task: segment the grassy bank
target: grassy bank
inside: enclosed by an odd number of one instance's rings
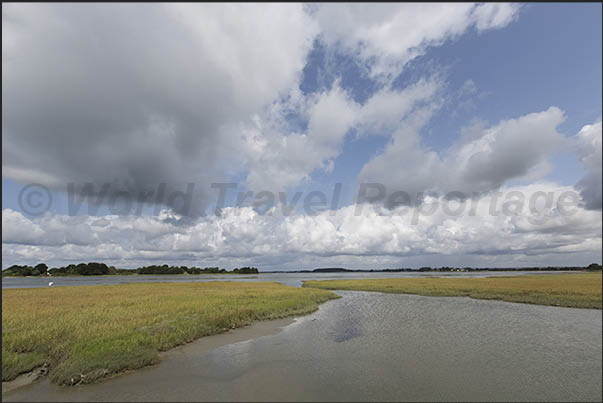
[[[13,379],[18,375],[44,364],[49,364],[51,381],[60,384],[88,383],[121,372],[157,363],[159,352],[204,336],[215,334],[256,321],[309,313],[317,309],[319,304],[338,296],[325,290],[295,288],[276,283],[212,282],[208,283],[175,283],[107,285],[34,289],[10,289],[2,291],[2,368],[3,382]]]
[[[332,290],[347,290],[413,294],[429,296],[465,296],[480,299],[490,299],[514,302],[569,307],[602,309],[602,273],[579,273],[577,274],[541,275],[502,277],[474,278],[440,278],[436,277],[416,278],[405,278],[358,280],[332,280],[322,281],[314,280],[304,282],[303,287],[308,287]]]

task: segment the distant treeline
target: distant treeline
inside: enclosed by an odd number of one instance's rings
[[[294,271],[297,273],[327,273],[350,272],[354,273],[363,272],[448,272],[462,272],[491,271],[495,272],[506,271],[582,271],[586,270],[591,271],[601,271],[603,267],[599,264],[593,263],[587,266],[570,266],[566,267],[550,266],[545,267],[497,268],[450,267],[446,266],[437,268],[427,267],[422,267],[418,269],[406,268],[384,269],[360,269],[330,268],[319,268],[312,270],[304,270]]]
[[[256,274],[260,271],[254,267],[248,267],[236,268],[230,271],[216,267],[207,267],[205,268],[181,266],[157,265],[146,266],[131,270],[129,269],[118,269],[113,266],[108,266],[103,263],[92,262],[88,263],[72,264],[67,266],[48,269],[47,264],[41,263],[33,267],[25,265],[13,265],[2,271],[2,276],[36,276],[49,275],[53,276],[94,275],[131,275],[135,274],[146,275],[169,274]]]
[[[47,275],[58,276],[87,275],[130,275],[189,274],[193,275],[200,274],[258,274],[259,270],[254,267],[246,267],[236,268],[230,271],[216,267],[208,267],[204,268],[196,267],[160,265],[153,265],[141,267],[134,269],[120,269],[101,263],[92,262],[88,263],[72,264],[67,266],[49,269],[43,262],[35,266],[19,265],[13,265],[2,271],[2,276],[36,276]],[[341,268],[319,268],[312,270],[306,270],[283,272],[277,273],[326,273],[349,272],[353,273],[364,272],[478,272],[482,271],[495,272],[512,270],[517,271],[602,271],[602,265],[595,263],[585,266],[555,267],[556,266],[538,267],[506,268],[480,268],[464,267],[460,268],[443,266],[439,268],[425,267],[418,269],[406,268],[384,269],[356,270]]]
[[[163,266],[154,265],[141,267],[136,270],[136,274],[222,274],[226,273],[241,274],[255,274],[259,273],[258,269],[254,267],[248,267],[236,268],[230,271],[216,267],[211,267],[201,268],[197,267],[175,266],[161,265]]]
[[[456,267],[448,267],[446,266],[438,268],[426,267],[422,267],[417,271],[424,272],[452,272],[457,271],[464,272],[487,271],[491,271],[495,272],[500,271],[582,271],[584,270],[601,271],[603,267],[599,264],[593,263],[587,266],[571,266],[565,267],[557,266],[535,267],[526,267],[516,268],[512,267],[506,268],[480,268],[464,267],[460,268]],[[394,269],[392,270],[383,270],[386,271],[416,271],[412,269]]]

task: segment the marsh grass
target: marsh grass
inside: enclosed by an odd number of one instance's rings
[[[347,280],[313,280],[304,282],[302,287],[335,290],[347,290],[413,294],[428,296],[464,296],[479,299],[489,299],[532,304],[568,307],[602,309],[602,273],[578,273],[578,274],[526,275],[507,277],[467,278],[442,278],[438,277]]]
[[[49,365],[51,382],[67,385],[92,382],[128,370],[135,369],[158,362],[158,353],[205,336],[219,333],[257,321],[310,313],[318,308],[319,303],[338,297],[329,291],[297,288],[269,282],[210,282],[206,283],[168,283],[62,287],[38,289],[10,289],[2,291],[2,373],[4,382],[44,364]]]

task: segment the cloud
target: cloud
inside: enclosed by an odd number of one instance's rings
[[[185,183],[197,183],[194,208],[200,209],[208,183],[224,181],[243,164],[231,154],[241,144],[240,133],[228,129],[249,118],[296,84],[317,31],[316,25],[299,4],[279,5],[152,4],[146,5],[123,4],[99,5],[51,4],[37,5],[3,4],[3,106],[3,175],[21,182],[38,182],[64,191],[68,182],[102,184],[111,183],[115,190],[125,189],[132,194],[154,189],[162,182],[168,184],[168,191],[182,189]]]
[[[421,144],[420,131],[428,123],[438,105],[429,104],[418,110],[405,120],[392,136],[392,140],[383,153],[375,157],[364,166],[358,178],[358,183],[382,183],[390,192],[404,191],[414,198],[420,193],[435,192],[442,194],[450,192],[460,192],[468,196],[485,193],[498,189],[508,181],[526,176],[542,166],[548,156],[563,143],[563,136],[555,129],[564,119],[564,113],[554,106],[542,112],[528,114],[518,118],[505,120],[490,128],[485,128],[480,124],[465,132],[460,141],[441,154],[430,150]]]
[[[519,9],[518,4],[487,3],[479,4],[472,10],[472,16],[475,22],[475,25],[478,31],[482,31],[492,29],[496,29],[504,27],[517,18]]]
[[[464,145],[458,151],[454,160],[462,166],[459,180],[463,186],[468,186],[473,191],[488,191],[498,188],[508,180],[528,174],[531,168],[542,162],[548,155],[557,149],[563,143],[563,136],[555,129],[565,118],[563,113],[559,108],[551,107],[544,112],[527,114],[517,119],[504,120],[494,127],[486,131],[480,139]]]
[[[321,38],[326,44],[339,46],[349,53],[357,54],[363,61],[371,76],[387,81],[394,79],[406,63],[425,52],[426,48],[438,45],[448,40],[456,38],[473,26],[479,31],[501,28],[507,25],[518,16],[519,4],[410,4],[323,4],[317,7],[313,13],[320,26],[322,33]]]
[[[359,136],[368,135],[391,135],[394,130],[397,129],[406,117],[419,106],[429,103],[433,103],[436,96],[442,93],[444,85],[441,79],[437,77],[432,77],[428,79],[423,78],[401,90],[382,89],[369,98],[358,113],[358,121]]]
[[[524,213],[493,215],[482,205],[474,215],[455,216],[439,211],[412,222],[413,213],[425,206],[418,204],[403,214],[408,204],[366,205],[361,215],[353,205],[312,215],[259,214],[250,207],[224,207],[219,216],[202,217],[211,183],[245,177],[249,189],[283,191],[310,180],[316,171],[331,172],[348,136],[382,136],[390,140],[384,151],[364,165],[357,181],[384,183],[389,191],[403,190],[409,193],[458,191],[492,198],[496,190],[557,194],[573,190],[548,183],[509,188],[509,180],[539,180],[547,166],[547,158],[566,141],[557,130],[565,114],[557,107],[488,125],[479,119],[463,130],[457,144],[439,153],[421,143],[421,134],[447,98],[457,101],[459,110],[471,111],[473,99],[484,95],[473,80],[466,80],[455,95],[445,96],[446,83],[438,76],[426,76],[400,89],[391,84],[410,60],[471,30],[478,33],[507,26],[518,16],[518,4],[447,4],[308,5],[120,4],[102,5],[3,5],[3,175],[22,183],[35,182],[63,191],[68,183],[110,184],[135,196],[167,184],[166,193],[186,189],[185,183],[196,183],[192,216],[184,220],[185,208],[170,201],[159,216],[72,216],[51,214],[32,219],[10,209],[3,209],[3,264],[105,260],[125,267],[152,262],[231,266],[252,264],[274,268],[305,268],[325,264],[354,264],[396,267],[403,262],[486,262],[497,265],[555,261],[562,252],[586,262],[601,252],[601,122],[585,126],[575,138],[587,174],[576,185],[584,205],[571,217],[547,206],[544,223],[535,223]],[[355,98],[344,77],[330,76],[328,85],[306,93],[299,88],[312,46],[320,46],[360,65],[367,91]]]
[[[600,121],[590,125],[585,125],[579,132],[576,137],[580,159],[587,172],[575,186],[580,192],[585,204],[588,209],[597,209],[601,210],[602,206],[602,130],[602,122]]]
[[[166,201],[168,208],[195,216],[205,211],[211,182],[227,182],[233,177],[247,177],[248,185],[255,188],[283,188],[304,182],[316,169],[331,170],[349,129],[356,129],[358,135],[390,135],[411,110],[432,97],[442,84],[437,80],[420,80],[402,90],[383,86],[360,105],[338,81],[327,90],[307,96],[299,90],[302,72],[316,37],[329,46],[343,49],[345,53],[369,67],[373,78],[399,68],[426,48],[460,35],[473,25],[480,31],[507,25],[517,14],[517,5],[365,5],[274,5],[156,4],[150,5],[120,4],[84,6],[67,4],[31,5],[12,4],[3,6],[3,175],[22,183],[40,183],[56,190],[65,190],[68,183],[93,183],[96,190],[109,183],[112,191],[136,196],[155,191],[163,183],[167,194],[185,189],[188,183],[195,183],[192,206]],[[291,119],[304,122],[301,128],[291,128]],[[339,24],[331,24],[335,13]]]
[[[303,255],[306,262],[354,262],[366,265],[381,259],[382,264],[422,258],[424,262],[446,258],[452,261],[465,257],[465,261],[471,261],[471,256],[479,255],[482,263],[489,262],[499,265],[513,265],[518,257],[527,259],[531,256],[549,257],[545,264],[556,264],[555,255],[568,252],[576,253],[575,258],[586,263],[601,252],[601,211],[588,210],[578,204],[579,196],[572,188],[547,183],[526,186],[504,187],[501,195],[491,195],[462,203],[441,198],[430,200],[439,207],[434,209],[399,207],[389,210],[372,205],[351,205],[311,215],[295,214],[283,216],[275,209],[263,216],[249,207],[226,207],[220,216],[198,217],[188,226],[177,225],[167,211],[158,216],[70,216],[49,214],[36,218],[26,218],[20,213],[7,208],[2,211],[3,264],[25,263],[48,259],[50,263],[72,261],[106,260],[124,267],[156,261],[200,265],[222,264],[227,266],[262,263],[268,267],[289,269],[312,268],[301,263]],[[350,257],[366,257],[368,260],[355,260]]]
[[[243,151],[249,158],[249,170],[247,182],[252,189],[278,191],[307,179],[314,169],[327,166],[327,162],[339,154],[345,135],[354,123],[359,105],[353,101],[347,92],[335,84],[332,89],[303,99],[288,99],[282,104],[276,106],[272,113],[256,118],[253,126],[243,129],[247,140],[247,148]],[[303,132],[288,132],[287,114],[292,110],[307,121],[307,129]]]
[[[350,130],[355,129],[356,136],[375,135],[389,135],[417,106],[429,101],[441,90],[442,82],[436,78],[421,80],[401,90],[385,89],[376,92],[363,104],[356,103],[349,93],[336,82],[331,89],[305,97],[296,92],[254,120],[254,124],[241,129],[246,139],[246,147],[241,152],[249,158],[247,183],[254,190],[266,190],[279,191],[309,179],[313,171],[317,169],[327,170],[333,166],[333,160],[340,154],[345,137]],[[293,112],[307,121],[305,132],[289,131],[287,118]]]
[[[459,98],[468,97],[473,95],[477,93],[478,91],[477,85],[475,83],[472,79],[467,79],[459,89]]]

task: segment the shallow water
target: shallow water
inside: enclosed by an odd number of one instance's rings
[[[391,278],[404,277],[427,277],[432,276],[449,277],[472,277],[505,276],[540,274],[563,274],[568,272],[554,271],[550,272],[542,271],[507,271],[503,272],[445,272],[441,273],[433,272],[410,272],[388,273],[384,272],[364,273],[267,273],[256,275],[147,275],[113,276],[85,276],[63,277],[10,277],[2,278],[2,288],[30,288],[47,287],[51,280],[54,286],[108,285],[113,284],[148,282],[194,282],[217,281],[274,281],[293,286],[301,286],[302,282],[308,280],[357,279]]]
[[[211,349],[204,348],[201,340],[171,351],[159,365],[121,376],[99,384],[65,388],[49,385],[47,380],[20,389],[3,396],[4,400],[120,401],[283,400],[359,401],[368,400],[426,401],[455,400],[527,400],[552,401],[601,400],[602,364],[602,318],[600,310],[562,308],[448,297],[431,297],[361,292],[338,292],[343,298],[327,302],[315,313],[301,318],[278,333]]]

